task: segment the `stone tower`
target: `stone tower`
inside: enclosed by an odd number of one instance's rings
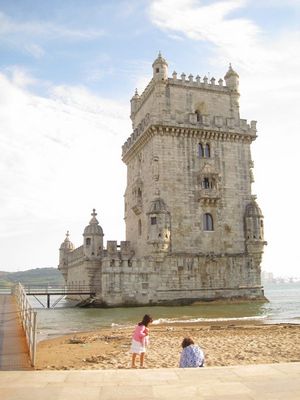
[[[249,125],[246,120],[240,118],[239,105],[239,76],[230,66],[223,80],[219,79],[217,85],[215,78],[186,76],[183,72],[179,79],[177,73],[173,71],[172,78],[168,78],[168,62],[159,54],[153,65],[153,77],[141,96],[136,92],[131,101],[131,117],[134,131],[123,147],[123,160],[127,166],[127,186],[125,194],[125,208],[126,238],[131,244],[137,257],[150,257],[158,259],[167,254],[174,256],[192,256],[212,257],[223,265],[229,262],[238,263],[245,274],[245,282],[241,278],[240,286],[250,283],[260,285],[260,263],[264,245],[263,228],[263,216],[251,192],[253,162],[251,158],[250,145],[256,138],[256,121],[251,121]]]
[[[264,246],[263,215],[251,190],[253,162],[251,158],[250,145],[256,138],[256,122],[239,118],[239,76],[230,65],[224,79],[211,78],[182,74],[178,77],[176,71],[168,78],[168,63],[160,53],[152,65],[153,71],[152,79],[141,95],[136,91],[131,100],[131,116],[133,132],[123,146],[122,157],[127,167],[127,183],[125,198],[126,241],[119,243],[112,239],[103,244],[103,230],[99,224],[94,209],[89,224],[85,229],[83,245],[75,249],[67,237],[61,246],[59,267],[67,284],[73,286],[88,285],[97,293],[92,305],[105,306],[175,304],[189,304],[199,300],[230,299],[263,299],[260,264]]]

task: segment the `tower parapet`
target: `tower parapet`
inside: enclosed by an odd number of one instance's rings
[[[135,145],[153,135],[157,127],[163,128],[165,134],[174,134],[179,135],[183,132],[200,136],[212,134],[216,137],[225,137],[229,140],[246,140],[253,141],[256,137],[256,121],[248,121],[239,117],[239,76],[230,66],[224,78],[226,83],[220,78],[217,83],[213,76],[210,80],[206,75],[202,79],[198,74],[195,79],[192,74],[187,75],[183,72],[179,78],[175,70],[171,78],[167,78],[168,66],[166,61],[160,54],[153,64],[153,77],[140,96],[137,91],[131,100],[131,117],[133,124],[133,132],[122,147],[122,155],[125,162]]]

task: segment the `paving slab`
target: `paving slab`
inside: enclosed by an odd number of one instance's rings
[[[250,365],[229,367],[211,367],[195,369],[186,369],[172,368],[168,369],[124,370],[100,370],[96,371],[80,370],[58,371],[0,371],[0,400],[30,400],[34,399],[53,400],[160,400],[168,399],[177,400],[280,400],[300,400],[300,363],[282,363],[278,364]]]

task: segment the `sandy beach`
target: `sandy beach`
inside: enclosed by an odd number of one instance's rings
[[[205,353],[206,358],[205,367],[250,364],[290,362],[300,361],[300,325],[284,324],[273,325],[255,324],[228,324],[203,325],[199,324],[155,325],[150,326],[150,344],[146,357],[146,368],[164,368],[177,367],[181,348],[182,337],[190,336],[201,346]],[[133,327],[129,328],[119,328],[103,329],[96,331],[68,335],[40,342],[37,347],[37,362],[36,369],[64,370],[73,369],[119,369],[130,368],[130,360],[131,356],[129,352]]]

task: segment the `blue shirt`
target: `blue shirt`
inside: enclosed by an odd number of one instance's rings
[[[194,345],[193,344],[183,348],[183,349],[181,353],[179,367],[181,368],[198,367],[202,367],[204,363],[204,355],[203,351],[198,347],[200,346]]]

